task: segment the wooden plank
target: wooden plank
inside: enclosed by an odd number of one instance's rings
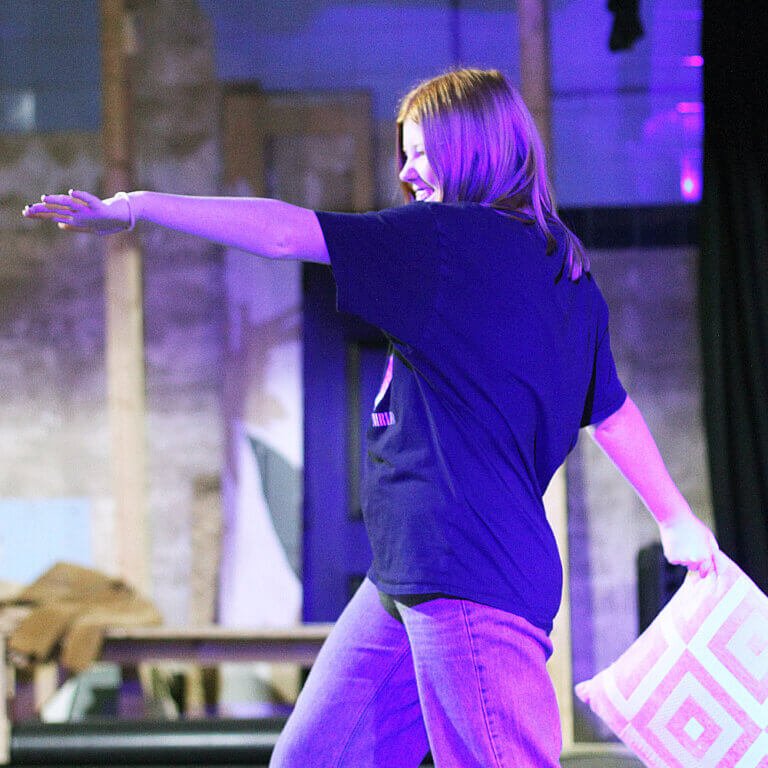
[[[100,660],[121,664],[129,667],[137,663],[158,664],[165,661],[178,661],[208,667],[231,662],[256,662],[291,663],[309,667],[315,660],[322,645],[322,641],[270,642],[248,642],[223,644],[213,641],[166,641],[154,643],[148,641],[134,642],[127,641],[116,644],[105,644]]]
[[[60,685],[60,669],[58,664],[53,663],[36,664],[33,670],[33,692],[34,710],[37,714],[41,713],[44,707],[57,691]]]
[[[595,742],[593,743],[577,743],[571,744],[568,748],[563,750],[562,755],[563,758],[576,757],[605,757],[609,756],[622,757],[636,757],[636,754],[624,744],[619,742]]]
[[[318,622],[286,627],[248,628],[233,628],[217,625],[198,627],[178,627],[158,626],[110,628],[105,631],[105,642],[136,641],[191,640],[229,642],[252,641],[287,641],[322,640],[326,638],[335,623]]]
[[[373,207],[375,194],[374,183],[373,119],[371,95],[368,90],[352,89],[345,91],[262,91],[258,83],[231,84],[225,91],[223,110],[224,121],[223,144],[225,164],[224,177],[229,184],[239,178],[247,179],[255,196],[266,195],[266,182],[265,147],[270,138],[292,135],[350,135],[354,141],[354,156],[352,186],[352,208],[363,213]],[[296,205],[305,205],[304,201],[293,200]]]
[[[224,662],[246,662],[259,661],[279,663],[291,663],[307,667],[312,665],[322,645],[333,627],[334,623],[315,623],[282,628],[236,629],[218,626],[170,628],[166,627],[111,628],[106,631],[100,660],[123,664],[125,689],[120,700],[120,716],[141,716],[144,710],[142,689],[138,682],[137,670],[150,664],[177,661],[194,664],[200,667],[213,667]],[[7,664],[5,635],[0,633],[0,690],[4,694],[0,703],[0,765],[9,763],[11,730],[8,700],[14,693],[14,669]],[[50,686],[46,686],[46,693],[50,693]]]
[[[567,513],[567,492],[565,476],[565,466],[561,466],[554,475],[544,497],[545,510],[556,539],[563,566],[563,590],[560,610],[555,620],[551,637],[553,644],[553,654],[548,663],[548,669],[553,682],[560,712],[563,743],[565,751],[573,745],[574,735],[572,679],[572,658],[570,600],[568,572],[569,567]],[[552,169],[551,92],[551,78],[548,5],[546,0],[520,0],[518,7],[520,18],[521,94],[534,119],[542,140],[548,169]]]
[[[124,664],[153,663],[165,661],[179,661],[209,666],[225,662],[259,661],[311,665],[333,626],[330,622],[288,628],[271,628],[252,630],[214,626],[205,628],[170,628],[163,627],[110,630],[106,633],[100,660]]]
[[[194,484],[191,520],[191,568],[189,580],[189,595],[187,620],[192,626],[211,623],[215,620],[218,592],[223,526],[222,495],[221,475],[217,474],[196,476]]]
[[[149,595],[148,524],[146,467],[147,455],[145,430],[146,412],[144,386],[143,326],[141,256],[137,248],[125,247],[120,240],[111,239],[107,246],[105,278],[106,284],[108,401],[109,406],[112,483],[115,507],[115,541],[119,576],[142,594]]]
[[[549,168],[552,168],[551,93],[551,76],[548,4],[546,0],[519,0],[518,7],[520,22],[520,56],[521,94],[534,119],[542,139]]]
[[[555,473],[544,496],[545,509],[557,543],[563,567],[563,578],[561,607],[554,621],[551,637],[553,644],[553,653],[548,663],[548,669],[556,693],[560,715],[564,750],[570,748],[574,742],[574,717],[572,683],[571,614],[570,609],[568,532],[567,521],[567,499],[565,473],[565,468],[563,464]]]
[[[145,425],[146,420],[143,341],[142,259],[135,232],[120,232],[106,238],[105,290],[106,308],[106,346],[112,487],[115,509],[115,535],[118,575],[144,595],[149,595],[149,563]],[[129,107],[125,45],[128,22],[122,0],[100,0],[102,59],[103,117],[103,141],[105,193],[110,196],[118,191],[131,189],[131,115]]]
[[[6,654],[6,636],[0,633],[0,692],[1,696],[0,703],[0,764],[6,764],[10,762],[10,721],[8,709],[8,700],[10,695],[9,684],[9,678],[12,674],[9,669]]]

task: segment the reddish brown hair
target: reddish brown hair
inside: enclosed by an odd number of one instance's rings
[[[403,123],[407,118],[420,125],[423,131],[425,153],[442,189],[442,202],[468,201],[487,205],[510,215],[526,212],[532,215],[546,239],[548,256],[558,246],[550,227],[558,227],[564,234],[565,270],[571,280],[576,280],[591,267],[580,240],[560,220],[547,174],[544,147],[533,120],[519,93],[499,70],[463,69],[449,71],[419,84],[401,99],[397,120],[397,154],[398,172],[405,166],[406,158],[403,149]],[[401,181],[405,202],[409,203],[415,200],[411,185]]]

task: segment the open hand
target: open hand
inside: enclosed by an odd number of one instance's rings
[[[106,234],[117,232],[128,228],[130,223],[129,203],[123,197],[114,197],[103,200],[87,192],[70,189],[68,194],[54,195],[42,195],[41,202],[26,206],[22,214],[29,218],[55,221],[61,230]]]
[[[691,513],[666,523],[659,524],[662,545],[665,557],[670,563],[684,565],[690,570],[698,571],[700,577],[705,577],[711,572],[717,573],[718,567],[717,558],[719,551],[719,546],[712,531],[696,516]]]

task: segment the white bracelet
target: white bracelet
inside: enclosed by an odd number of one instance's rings
[[[134,229],[135,223],[135,219],[129,195],[125,191],[120,191],[114,194],[114,198],[120,198],[124,199],[127,203],[129,211],[129,226],[125,231],[130,231]]]

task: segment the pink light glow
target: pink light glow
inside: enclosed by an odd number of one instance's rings
[[[696,113],[703,112],[704,106],[702,102],[679,102],[676,106],[678,113]]]
[[[690,67],[702,67],[704,63],[703,56],[700,55],[684,56],[683,59],[683,65]]]
[[[695,202],[700,200],[702,192],[700,158],[692,156],[688,154],[684,154],[681,159],[680,174],[680,187],[682,199],[689,202]]]

